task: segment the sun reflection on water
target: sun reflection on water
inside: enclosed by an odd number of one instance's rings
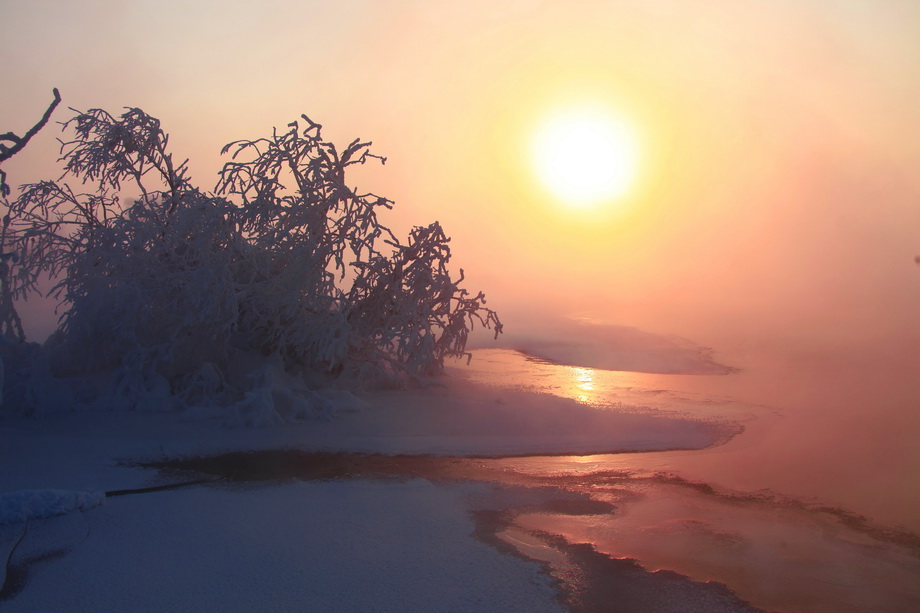
[[[551,394],[604,410],[635,413],[664,412],[679,415],[692,415],[697,418],[734,419],[747,419],[751,413],[743,404],[736,401],[712,402],[717,397],[705,384],[724,382],[725,377],[691,377],[675,375],[603,370],[581,366],[569,366],[544,362],[513,350],[499,348],[495,349],[477,349],[473,361],[462,368],[451,369],[452,373],[482,384],[506,389]]]
[[[579,367],[571,367],[572,379],[572,388],[567,395],[571,396],[580,402],[591,404],[597,400],[596,388],[594,383],[595,373],[594,369]]]

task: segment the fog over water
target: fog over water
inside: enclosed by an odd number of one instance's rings
[[[643,466],[675,469],[690,479],[713,481],[745,492],[766,489],[806,500],[841,506],[883,522],[920,532],[920,495],[912,485],[920,475],[920,453],[915,444],[920,418],[916,405],[920,392],[914,340],[894,339],[862,346],[813,343],[809,346],[775,346],[770,339],[742,338],[726,348],[703,351],[696,347],[700,359],[736,368],[729,374],[702,375],[641,373],[597,369],[593,366],[615,367],[617,345],[630,347],[629,355],[644,354],[629,328],[590,326],[564,327],[568,345],[546,345],[545,357],[560,356],[570,367],[555,367],[519,360],[512,367],[505,352],[478,351],[471,368],[497,384],[512,378],[516,384],[533,386],[593,404],[637,406],[701,418],[739,421],[747,430],[724,446],[699,452],[651,453],[638,460]],[[649,334],[643,338],[646,365],[662,365],[661,373],[679,363],[688,373],[699,368],[687,360],[693,353],[694,343],[667,345],[669,339]],[[502,342],[526,350],[538,340],[554,336],[545,330],[530,337]],[[484,374],[491,369],[499,369],[500,376]],[[601,352],[599,343],[613,348]]]
[[[721,375],[651,374],[554,365],[506,349],[477,351],[471,370],[455,369],[452,374],[503,387],[522,387],[565,396],[607,410],[674,415],[743,424],[744,431],[723,445],[700,450],[590,456],[514,458],[498,462],[503,469],[552,477],[617,508],[609,515],[575,517],[535,512],[518,516],[507,539],[539,559],[538,544],[526,537],[530,529],[564,535],[570,543],[591,543],[596,550],[616,558],[634,558],[647,570],[671,569],[698,581],[719,581],[759,608],[819,613],[838,611],[911,611],[920,603],[915,577],[920,570],[920,496],[914,486],[920,473],[920,452],[915,443],[920,420],[914,408],[920,389],[908,347],[903,355],[862,354],[854,356],[819,351],[736,357],[740,371]],[[597,354],[588,348],[582,363],[588,365]],[[731,361],[732,352],[717,352],[721,359]],[[565,358],[572,363],[571,347],[566,347]]]

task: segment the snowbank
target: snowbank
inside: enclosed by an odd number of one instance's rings
[[[496,344],[502,347],[514,349],[534,358],[556,364],[609,370],[669,374],[711,375],[728,374],[736,370],[714,360],[712,350],[682,338],[652,333],[628,326],[599,324],[578,320],[554,318],[536,327],[525,327],[518,331],[508,331]]]
[[[45,490],[31,490],[0,493],[0,525],[51,517],[68,513],[72,511],[90,509],[103,503],[106,495],[101,492],[89,491],[55,490],[47,489]]]
[[[117,461],[217,453],[235,450],[293,448],[314,451],[345,451],[370,453],[481,456],[546,454],[590,454],[603,452],[702,448],[725,441],[740,430],[735,424],[711,423],[683,418],[595,409],[572,400],[546,394],[481,386],[462,379],[445,377],[443,386],[413,391],[392,391],[361,395],[361,404],[350,395],[342,395],[341,406],[334,419],[262,428],[227,428],[196,415],[194,421],[182,421],[183,414],[118,411],[62,413],[47,419],[11,418],[0,420],[0,491],[46,488],[69,490],[109,490],[141,487],[149,484],[119,465]]]

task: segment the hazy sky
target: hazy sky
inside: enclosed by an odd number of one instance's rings
[[[374,141],[374,151],[389,157],[385,167],[363,169],[350,182],[396,200],[397,208],[386,220],[402,235],[410,226],[440,220],[454,240],[455,262],[466,269],[470,287],[483,289],[513,329],[514,313],[530,309],[576,312],[656,331],[695,335],[702,343],[728,332],[778,338],[809,336],[862,341],[878,337],[920,338],[920,269],[912,261],[920,246],[920,3],[913,0],[676,0],[539,2],[535,0],[442,2],[434,0],[299,2],[1,0],[0,130],[25,131],[48,104],[52,87],[60,87],[65,105],[77,108],[138,106],[162,120],[176,156],[189,157],[194,180],[208,189],[214,185],[221,146],[230,140],[262,136],[305,113],[326,126],[326,136],[343,145],[358,136]],[[583,213],[564,207],[542,188],[529,163],[532,138],[544,116],[574,103],[611,107],[634,128],[640,146],[638,179],[627,197]],[[25,152],[4,167],[14,183],[54,176],[56,126],[49,127]]]

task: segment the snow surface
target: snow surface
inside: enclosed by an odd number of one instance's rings
[[[600,410],[554,395],[490,387],[445,377],[443,385],[423,390],[378,392],[362,396],[368,408],[362,409],[347,396],[343,397],[352,410],[339,409],[333,419],[259,428],[227,428],[196,415],[116,411],[87,411],[59,414],[44,419],[12,418],[0,419],[0,491],[39,489],[89,490],[127,489],[145,485],[117,461],[218,453],[243,449],[296,448],[317,451],[344,451],[374,453],[479,456],[544,454],[584,454],[619,451],[707,447],[736,433],[736,426],[663,416]]]
[[[105,494],[97,491],[75,491],[46,489],[47,490],[29,490],[0,493],[0,525],[45,518],[64,514],[78,510],[82,511],[90,509],[103,503],[105,499]]]
[[[479,386],[458,378],[445,377],[443,386],[409,392],[344,395],[334,419],[266,428],[225,428],[201,415],[115,411],[59,413],[43,419],[7,418],[0,420],[0,489],[11,519],[25,519],[0,526],[0,559],[6,557],[7,599],[1,606],[8,611],[170,610],[501,611],[560,611],[551,582],[536,563],[505,555],[472,537],[471,500],[499,486],[474,483],[340,481],[279,484],[261,487],[196,487],[112,498],[92,509],[99,496],[84,493],[138,488],[161,483],[157,475],[122,461],[215,453],[233,450],[290,448],[371,452],[476,455],[581,452],[707,446],[729,435],[731,428],[681,419],[599,410],[551,395]],[[42,519],[54,509],[73,512]]]
[[[549,581],[534,565],[503,554],[469,536],[474,527],[466,512],[465,498],[484,486],[465,484],[446,486],[415,480],[403,483],[352,481],[293,484],[244,490],[191,489],[117,498],[83,517],[88,535],[67,554],[36,566],[24,591],[2,605],[5,611],[451,611],[561,611]],[[30,530],[42,530],[43,526],[33,524]]]

